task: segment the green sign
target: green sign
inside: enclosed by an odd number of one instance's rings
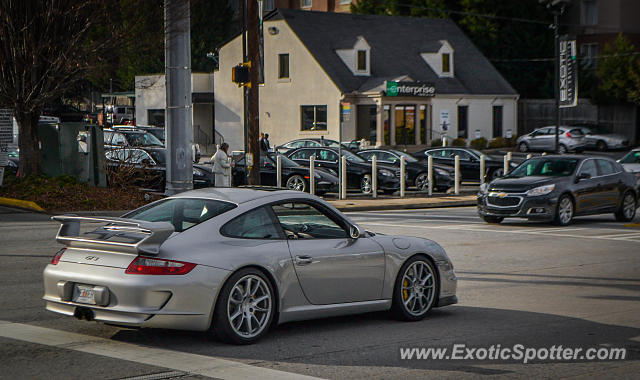
[[[387,85],[386,95],[389,96],[397,96],[398,94],[398,82],[389,82],[388,80]]]
[[[435,85],[431,83],[417,82],[406,82],[386,81],[386,96],[394,97],[396,96],[419,97],[431,97],[435,96]]]

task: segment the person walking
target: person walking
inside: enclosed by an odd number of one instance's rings
[[[215,175],[215,187],[230,187],[231,173],[231,165],[228,158],[228,151],[229,145],[226,143],[222,143],[212,158],[213,166],[213,172]]]
[[[260,135],[259,143],[259,147],[261,152],[266,152],[267,150],[267,146],[265,140],[265,134],[261,132]]]
[[[268,152],[272,150],[271,149],[269,139],[269,134],[265,134],[264,137],[265,152],[266,151]]]

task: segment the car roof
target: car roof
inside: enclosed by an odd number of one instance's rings
[[[288,195],[292,198],[297,198],[306,197],[304,192],[289,190],[278,190],[277,188],[256,190],[257,189],[238,187],[228,188],[205,188],[188,191],[172,196],[172,198],[202,198],[226,201],[239,204],[262,198],[275,198],[279,199],[284,198]]]

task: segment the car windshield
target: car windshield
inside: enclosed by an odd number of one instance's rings
[[[347,150],[342,150],[342,154],[346,157],[347,161],[352,162],[362,163],[366,162],[365,160],[351,152]]]
[[[640,151],[633,151],[631,152],[630,152],[622,158],[619,162],[623,164],[640,164]]]
[[[281,163],[283,167],[287,168],[292,167],[296,167],[301,166],[295,162],[282,154],[270,153],[269,152],[268,157],[273,165],[276,166],[277,155],[281,157]]]
[[[130,146],[158,146],[163,147],[164,145],[160,140],[150,133],[145,132],[141,133],[138,132],[134,133],[126,133],[125,135]]]
[[[176,232],[182,232],[196,225],[237,207],[235,204],[218,200],[179,198],[168,198],[142,207],[124,215],[123,217],[133,219],[151,222],[168,222],[172,224]]]
[[[406,162],[418,162],[418,160],[410,154],[400,151],[393,150],[392,152],[400,156],[404,157]]]
[[[149,133],[150,133],[157,138],[162,141],[166,140],[165,139],[165,130],[163,129],[150,129],[146,131]]]
[[[520,178],[530,176],[548,176],[552,177],[569,176],[574,172],[578,162],[578,159],[555,158],[545,158],[541,157],[531,159],[523,163],[506,176],[508,178]]]

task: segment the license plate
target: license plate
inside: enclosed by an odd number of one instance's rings
[[[96,304],[95,296],[94,287],[89,285],[83,285],[75,284],[73,292],[73,299],[72,297],[73,302],[88,304]]]

